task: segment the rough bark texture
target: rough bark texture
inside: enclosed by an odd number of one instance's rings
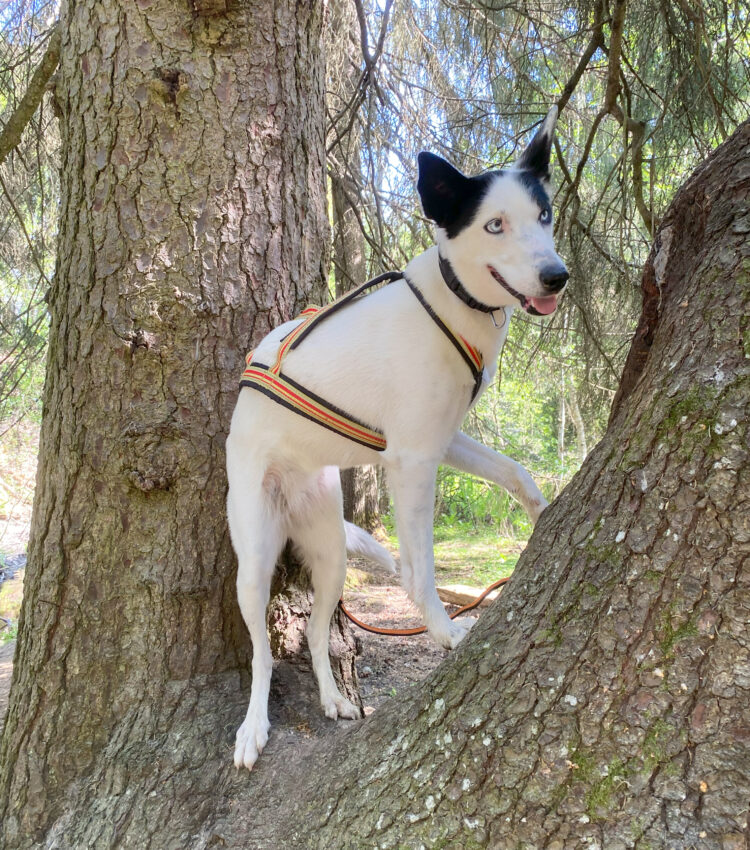
[[[750,791],[750,195],[750,121],[693,175],[676,199],[662,225],[644,275],[644,320],[651,343],[644,355],[638,335],[638,369],[631,369],[610,429],[570,485],[542,517],[509,585],[460,646],[426,681],[306,757],[303,775],[315,778],[308,784],[267,762],[204,832],[199,846],[341,848],[602,848],[737,850],[747,847]],[[661,295],[657,310],[650,299],[654,284]]]
[[[248,640],[234,597],[234,561],[225,521],[224,444],[246,350],[271,328],[324,291],[327,235],[324,164],[322,10],[317,4],[249,2],[222,4],[144,0],[82,0],[61,9],[62,42],[56,97],[62,111],[63,159],[58,271],[50,295],[51,327],[37,491],[13,688],[0,751],[0,845],[7,847],[186,847],[189,834],[212,807],[217,790],[211,758],[224,765],[248,696]],[[285,627],[306,605],[305,592],[287,592],[275,618]]]

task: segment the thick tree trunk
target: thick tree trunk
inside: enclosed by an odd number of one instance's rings
[[[52,320],[36,500],[12,695],[0,752],[0,846],[181,847],[217,799],[216,764],[224,765],[247,698],[249,642],[234,597],[234,562],[225,521],[224,444],[246,350],[271,328],[323,293],[326,267],[322,15],[319,4],[255,2],[224,4],[80,0],[61,11],[62,44],[56,96],[62,110],[63,158],[58,270],[49,302]],[[285,589],[273,616],[280,654],[295,647],[289,623],[298,623],[307,602],[304,592]]]
[[[747,847],[750,787],[750,221],[750,122],[746,122],[689,180],[665,217],[644,273],[644,311],[608,433],[558,500],[544,513],[508,586],[455,652],[426,681],[334,741],[326,740],[306,759],[303,779],[268,763],[203,835],[223,847],[388,848],[681,848],[736,850]],[[280,814],[276,820],[250,813],[261,803]]]

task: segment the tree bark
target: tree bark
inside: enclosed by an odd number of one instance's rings
[[[234,803],[205,829],[203,846],[339,848],[607,848],[689,848],[735,850],[747,847],[750,788],[750,242],[750,122],[746,122],[686,183],[664,219],[644,273],[644,312],[608,432],[567,488],[541,518],[508,586],[455,652],[427,680],[336,739],[323,741],[306,759],[303,777],[265,764],[262,786],[249,781]],[[277,821],[248,814],[259,803],[284,814]]]
[[[234,597],[235,562],[225,523],[224,445],[246,349],[324,291],[328,232],[325,208],[322,12],[318,4],[251,2],[197,4],[81,0],[62,9],[59,31],[62,40],[56,97],[62,111],[62,200],[57,273],[50,296],[51,326],[37,490],[12,694],[0,750],[0,844],[4,847],[182,847],[220,794],[214,779],[247,703],[249,642]],[[273,615],[280,654],[295,648],[291,623],[298,624],[307,602],[304,590],[285,587]],[[352,637],[339,631],[344,673],[351,664]]]

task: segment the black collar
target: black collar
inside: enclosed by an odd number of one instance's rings
[[[450,262],[439,253],[439,265],[441,273],[446,284],[453,293],[469,307],[485,313],[491,313],[502,308],[499,306],[489,306],[475,299],[465,288],[458,279]]]

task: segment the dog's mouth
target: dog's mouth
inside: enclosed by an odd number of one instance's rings
[[[556,311],[557,305],[557,295],[553,295],[538,297],[528,297],[520,293],[510,286],[500,273],[492,266],[488,264],[488,268],[493,277],[506,291],[519,301],[521,306],[527,313],[537,316],[549,315]]]

